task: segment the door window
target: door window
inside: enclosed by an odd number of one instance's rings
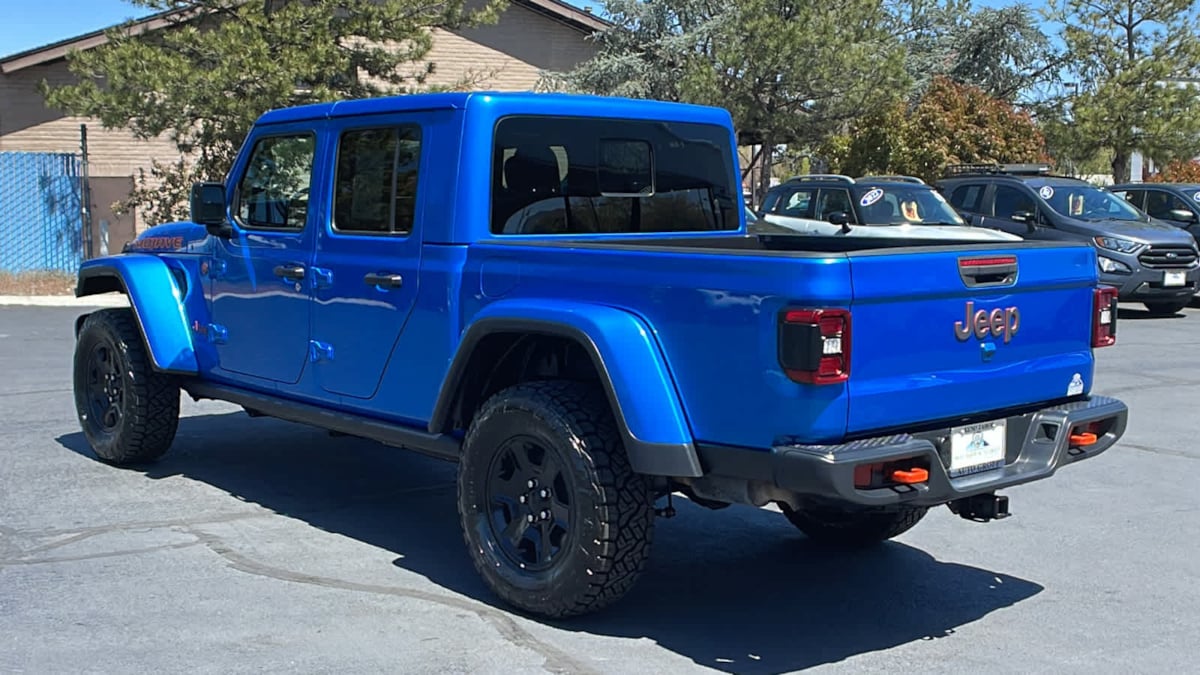
[[[334,229],[340,232],[382,234],[409,234],[412,230],[414,221],[421,139],[420,128],[414,125],[390,128],[351,130],[342,135],[338,151],[334,205]]]
[[[315,137],[311,134],[261,138],[255,145],[238,186],[236,215],[240,225],[249,229],[302,230],[306,223],[314,157]]]
[[[801,218],[813,218],[815,202],[814,197],[816,191],[812,189],[795,189],[785,194],[777,206],[777,213],[782,216]]]
[[[1131,205],[1139,209],[1143,208],[1145,191],[1141,190],[1118,190],[1113,193],[1123,198]]]
[[[962,211],[973,213],[979,213],[982,211],[981,206],[982,197],[985,185],[972,184],[970,185],[961,185],[955,188],[951,193],[949,201],[953,206]]]
[[[1148,190],[1146,194],[1145,209],[1146,213],[1155,218],[1170,220],[1175,220],[1170,211],[1175,210],[1192,211],[1183,200],[1172,194],[1161,190]]]
[[[849,191],[844,189],[822,189],[819,195],[817,207],[818,218],[822,220],[828,220],[832,213],[842,211],[853,221],[853,209],[851,204]]]
[[[994,216],[1011,219],[1012,214],[1019,212],[1035,213],[1036,207],[1032,197],[1024,191],[1010,186],[998,185],[995,190],[994,209]]]

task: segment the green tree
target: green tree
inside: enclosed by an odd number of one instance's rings
[[[970,0],[893,0],[889,8],[897,28],[896,35],[906,50],[906,67],[919,95],[936,77],[946,76],[958,82],[978,87],[991,96],[1007,100],[1016,100],[1023,96],[1039,98],[1036,88],[1054,78],[1063,58],[1039,26],[1033,11],[1028,5],[1019,3],[1007,7],[971,9]]]
[[[1079,92],[1073,96],[1062,117],[1075,127],[1073,138],[1095,149],[1107,149],[1112,155],[1111,168],[1118,181],[1128,178],[1132,152],[1139,151],[1163,161],[1196,154],[1200,147],[1200,88],[1178,85],[1179,80],[1195,77],[1200,70],[1200,34],[1196,30],[1200,17],[1195,0],[1064,0],[1045,14],[1048,19],[1064,24],[1061,34],[1069,60],[1066,74],[1075,82]]]
[[[197,180],[222,180],[254,119],[269,109],[317,102],[409,92],[422,88],[435,66],[424,61],[431,47],[431,28],[461,26],[494,19],[500,7],[494,0],[477,11],[466,10],[464,1],[404,0],[131,0],[136,4],[160,11],[173,10],[168,28],[134,37],[120,27],[109,31],[107,44],[71,55],[68,63],[78,82],[53,88],[43,84],[49,105],[74,114],[98,118],[105,128],[124,128],[141,138],[167,137],[176,144],[182,158],[174,164],[155,163],[149,177],[143,172],[126,207],[137,206],[151,223],[184,217],[188,186]]]
[[[724,107],[731,112],[742,143],[762,144],[765,169],[760,175],[764,184],[770,180],[770,159],[777,144],[816,142],[851,119],[907,91],[900,45],[890,37],[890,17],[880,0],[847,0],[837,3],[797,2],[790,0],[660,0],[654,2],[606,0],[603,12],[614,26],[598,35],[599,54],[569,73],[547,73],[542,88],[693,102]]]
[[[894,173],[918,176],[930,183],[941,176],[946,165],[960,163],[989,163],[1034,162],[1044,159],[1044,140],[1029,114],[1015,109],[1012,104],[989,95],[977,87],[959,84],[944,75],[934,79],[914,106],[898,102],[857,122],[852,126],[847,149],[840,155],[845,158],[835,169],[851,174]]]

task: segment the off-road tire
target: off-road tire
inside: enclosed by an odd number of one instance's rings
[[[1146,302],[1143,303],[1151,315],[1156,316],[1170,316],[1178,313],[1191,304],[1191,298],[1186,300]]]
[[[84,321],[77,338],[74,359],[74,392],[77,414],[84,434],[97,456],[103,461],[116,465],[132,465],[153,462],[167,451],[176,434],[180,405],[180,389],[173,377],[154,370],[131,309],[104,309],[89,315]],[[110,399],[106,413],[98,415],[94,412],[104,403],[95,399],[92,384],[100,371],[112,372],[112,390],[120,393]]]
[[[783,504],[782,511],[789,521],[808,537],[821,544],[844,548],[859,548],[879,543],[892,538],[914,527],[927,514],[928,508],[902,505],[882,507],[861,508],[850,506],[816,506],[797,511]]]
[[[465,439],[458,474],[458,508],[466,545],[478,573],[503,601],[529,614],[550,618],[562,618],[594,612],[621,598],[637,582],[649,554],[654,523],[653,498],[647,479],[632,471],[610,408],[598,386],[588,383],[556,380],[530,382],[509,387],[488,399],[473,419]],[[527,453],[538,444],[544,445],[542,469],[548,456],[557,459],[555,469],[571,505],[555,507],[571,515],[555,556],[548,556],[545,569],[534,569],[515,558],[511,536],[506,541],[497,519],[504,521],[507,505],[496,512],[494,472],[520,446]],[[549,534],[538,541],[554,539]]]

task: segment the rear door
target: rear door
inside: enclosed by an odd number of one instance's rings
[[[851,434],[908,425],[924,420],[945,420],[986,411],[1061,399],[1087,391],[1092,384],[1091,317],[1096,271],[1095,254],[1087,245],[1053,245],[1029,242],[1008,247],[984,246],[850,253],[853,291],[850,392],[848,430]]]
[[[411,113],[375,119],[357,118],[331,130],[333,164],[331,214],[321,228],[313,272],[314,279],[311,350],[316,381],[326,392],[362,399],[369,399],[376,393],[384,371],[417,298],[421,252],[420,222],[426,217],[419,196],[428,187],[419,179],[426,133],[421,121],[428,113]]]

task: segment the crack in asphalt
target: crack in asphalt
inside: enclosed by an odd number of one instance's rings
[[[490,625],[509,643],[531,650],[543,657],[545,670],[557,673],[599,673],[592,668],[580,663],[564,652],[540,640],[518,625],[511,617],[500,611],[473,601],[414,589],[363,583],[308,574],[268,565],[252,560],[230,548],[216,535],[189,530],[195,536],[214,553],[224,559],[231,568],[244,573],[289,582],[311,585],[326,588],[407,598],[440,605],[452,609],[471,612]]]
[[[1195,460],[1200,459],[1198,456],[1181,451],[1132,443],[1122,442],[1119,447],[1129,448],[1158,455],[1177,457]]]
[[[145,554],[165,550],[188,548],[202,544],[199,540],[180,542],[136,549],[127,549],[72,556],[65,556],[45,558],[0,560],[0,568],[15,566],[24,566],[93,560],[106,558]]]
[[[66,534],[67,538],[21,552],[16,559],[0,559],[0,568],[84,561],[116,557],[140,555],[165,550],[178,550],[202,545],[224,560],[230,568],[246,574],[288,582],[333,589],[412,599],[472,613],[494,628],[503,639],[513,645],[533,651],[544,659],[543,667],[551,673],[598,673],[595,669],[577,661],[565,652],[540,640],[522,627],[511,617],[499,610],[468,599],[442,595],[423,590],[363,583],[330,577],[312,575],[255,561],[233,549],[220,536],[199,530],[199,527],[255,518],[265,518],[275,514],[236,513],[195,520],[167,520],[117,524],[84,528],[23,531],[0,525],[0,533],[7,538],[27,537],[40,538]],[[75,555],[29,558],[25,556],[44,552],[117,531],[173,529],[194,537],[192,541],[176,542],[137,549],[130,549]]]
[[[199,519],[178,519],[136,522],[74,528],[52,528],[40,530],[19,530],[0,525],[0,533],[15,537],[36,538],[43,538],[61,535],[82,535],[93,536],[120,531],[166,529],[173,527],[189,531],[191,527],[213,524],[222,524],[247,519],[272,517],[275,513],[253,513],[240,512],[236,513],[217,514]],[[34,550],[47,550],[67,542],[57,542]]]
[[[27,391],[5,392],[0,392],[0,398],[21,396],[47,394],[69,393],[73,393],[74,390],[70,388],[60,388],[56,389],[32,390]]]

